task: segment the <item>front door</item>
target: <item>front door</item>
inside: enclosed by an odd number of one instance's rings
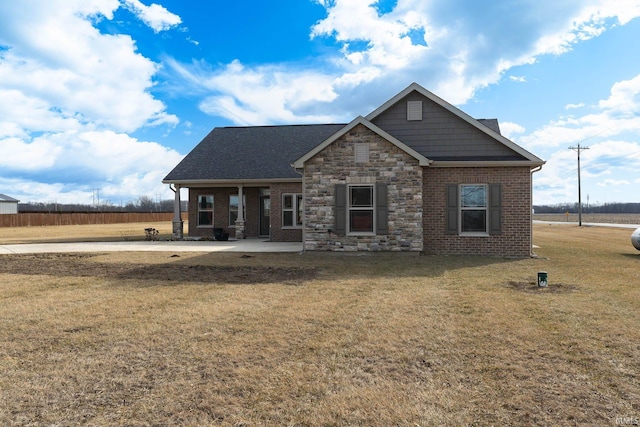
[[[260,196],[260,214],[259,235],[265,237],[270,236],[270,197],[268,189],[262,189]]]

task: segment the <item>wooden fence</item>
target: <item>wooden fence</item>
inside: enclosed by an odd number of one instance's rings
[[[156,213],[124,212],[89,212],[81,213],[75,212],[71,213],[67,212],[54,212],[52,213],[29,213],[7,214],[0,215],[0,227],[52,226],[71,225],[102,224],[149,222],[173,221],[173,213],[168,212]]]

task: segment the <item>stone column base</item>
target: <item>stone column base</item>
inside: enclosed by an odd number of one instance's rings
[[[183,235],[183,221],[181,220],[174,220],[172,221],[173,229],[173,239],[178,240],[182,240],[184,236]]]
[[[245,221],[241,221],[237,220],[235,223],[235,235],[236,239],[242,239],[246,238],[245,231]]]

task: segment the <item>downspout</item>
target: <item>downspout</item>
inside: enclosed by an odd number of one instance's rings
[[[532,210],[533,208],[533,174],[541,170],[542,169],[542,165],[541,165],[531,170],[530,189],[530,204]],[[531,212],[530,231],[530,251],[532,257],[534,255],[533,250],[533,211]]]

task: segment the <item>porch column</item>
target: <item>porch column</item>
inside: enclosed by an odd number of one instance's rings
[[[243,185],[238,185],[238,214],[235,223],[236,239],[242,239],[246,238],[245,231],[244,207],[243,198]]]
[[[170,187],[175,194],[174,201],[174,216],[172,221],[173,239],[178,240],[183,240],[183,222],[181,216],[181,208],[180,189],[180,185],[175,185],[175,189]]]

